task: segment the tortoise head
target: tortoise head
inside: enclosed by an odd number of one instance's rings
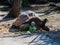
[[[42,22],[45,23],[49,20],[45,18]]]

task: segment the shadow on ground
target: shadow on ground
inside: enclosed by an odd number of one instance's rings
[[[39,6],[29,7],[25,7],[21,9],[25,11],[30,10],[34,11],[37,13],[44,13],[44,15],[49,15],[49,14],[54,12],[58,14],[59,13],[60,15],[60,7],[56,6],[51,6],[47,5],[49,6]],[[44,11],[41,10],[42,8],[43,10]],[[45,7],[46,9],[44,9]],[[46,7],[47,7],[48,8],[46,8]],[[36,11],[37,11],[38,12],[36,12]]]
[[[29,44],[27,45],[60,45],[60,34],[59,36],[60,33],[56,33],[58,34],[54,33],[48,32],[50,33],[46,32],[39,32],[37,33],[27,34],[19,35],[21,38],[26,39],[27,39],[27,42],[25,42]],[[25,39],[25,41],[26,41],[26,40]]]
[[[32,37],[33,38],[34,37],[34,39],[33,39],[32,39],[31,43],[30,41],[28,45],[50,45],[48,44],[53,45],[59,45],[60,43],[60,38],[59,34],[49,33],[51,34],[49,34],[45,32],[46,33],[42,32],[44,33],[41,32],[40,33],[36,33],[28,35],[23,35],[22,38],[28,38]],[[34,36],[37,36],[35,37]]]

